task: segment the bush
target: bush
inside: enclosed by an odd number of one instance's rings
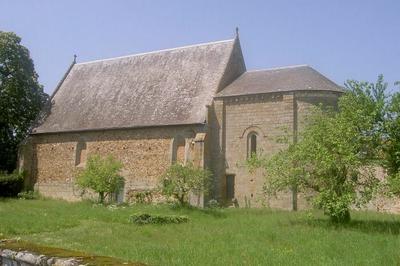
[[[149,190],[145,190],[143,191],[139,191],[134,194],[134,202],[140,204],[151,204],[153,201],[153,191]]]
[[[161,224],[159,225],[166,224],[177,224],[184,223],[188,222],[189,218],[186,216],[166,215],[155,215],[144,213],[138,213],[140,214],[135,214],[129,217],[131,222],[139,225],[154,224]]]
[[[122,168],[122,163],[111,156],[109,156],[103,159],[98,155],[93,155],[88,158],[87,164],[85,169],[78,174],[76,181],[77,185],[82,188],[84,194],[86,189],[90,189],[99,194],[99,202],[104,203],[105,198],[113,193],[117,193],[123,186],[124,179],[119,173]]]
[[[398,174],[390,175],[388,176],[388,180],[389,190],[392,194],[396,195],[400,195],[400,172],[396,173]],[[400,155],[400,153],[398,154]],[[400,156],[399,157],[400,160]]]
[[[39,196],[38,192],[30,190],[31,191],[25,191],[18,193],[18,198],[28,200],[34,199],[38,199],[39,197]]]
[[[216,199],[212,199],[208,201],[207,207],[211,209],[216,209],[221,207],[219,203]]]
[[[180,164],[173,164],[167,171],[161,180],[162,194],[168,197],[173,197],[182,205],[188,204],[190,192],[197,194],[204,193],[206,195],[209,189],[211,173],[207,170],[196,167],[192,164],[188,164],[184,166]]]
[[[23,189],[24,181],[24,177],[23,173],[19,173],[15,170],[12,174],[0,173],[0,197],[16,197],[19,192]]]

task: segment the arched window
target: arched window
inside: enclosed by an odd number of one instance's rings
[[[254,155],[257,154],[257,133],[255,132],[251,132],[248,134],[247,143],[247,155],[249,159],[254,153]]]
[[[77,144],[76,148],[75,165],[78,166],[84,166],[86,162],[87,156],[87,149],[86,142],[82,141],[79,141]]]

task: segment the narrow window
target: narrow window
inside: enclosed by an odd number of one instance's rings
[[[256,154],[257,146],[257,136],[254,134],[252,134],[251,136],[250,147],[251,145],[250,150],[251,154]]]
[[[248,141],[247,145],[248,149],[248,158],[252,156],[257,154],[257,134],[254,132],[250,132],[252,133],[249,133],[247,141]]]
[[[77,143],[76,152],[75,165],[78,166],[82,166],[86,163],[87,155],[87,149],[86,142],[81,141]]]

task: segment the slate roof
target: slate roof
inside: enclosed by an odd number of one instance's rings
[[[185,124],[196,124],[205,122],[206,112],[206,105],[211,104],[213,98],[220,89],[230,83],[245,71],[245,66],[238,38],[234,39],[153,52],[76,64],[71,67],[52,97],[52,104],[51,111],[43,123],[32,130],[32,134],[40,133],[78,131],[89,130]]]
[[[237,79],[220,92],[218,93],[216,97],[227,97],[231,96],[255,94],[276,92],[297,91],[303,90],[312,91],[326,91],[343,92],[342,88],[309,66],[305,65],[299,65],[297,66],[292,66],[261,70],[249,71],[244,73]]]

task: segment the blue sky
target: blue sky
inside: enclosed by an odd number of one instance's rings
[[[79,62],[213,41],[233,38],[236,25],[240,30],[240,37],[246,63],[248,69],[258,69],[289,65],[304,64],[310,65],[340,85],[347,79],[374,81],[381,72],[389,83],[400,80],[400,0],[374,1],[364,0],[310,1],[224,1],[220,0],[200,1],[181,0],[153,1],[148,0],[134,1],[111,0],[107,1],[93,0],[37,1],[0,0],[0,30],[16,32],[23,39],[23,44],[29,48],[42,84],[46,92],[51,93],[72,61],[73,54],[77,54]]]

